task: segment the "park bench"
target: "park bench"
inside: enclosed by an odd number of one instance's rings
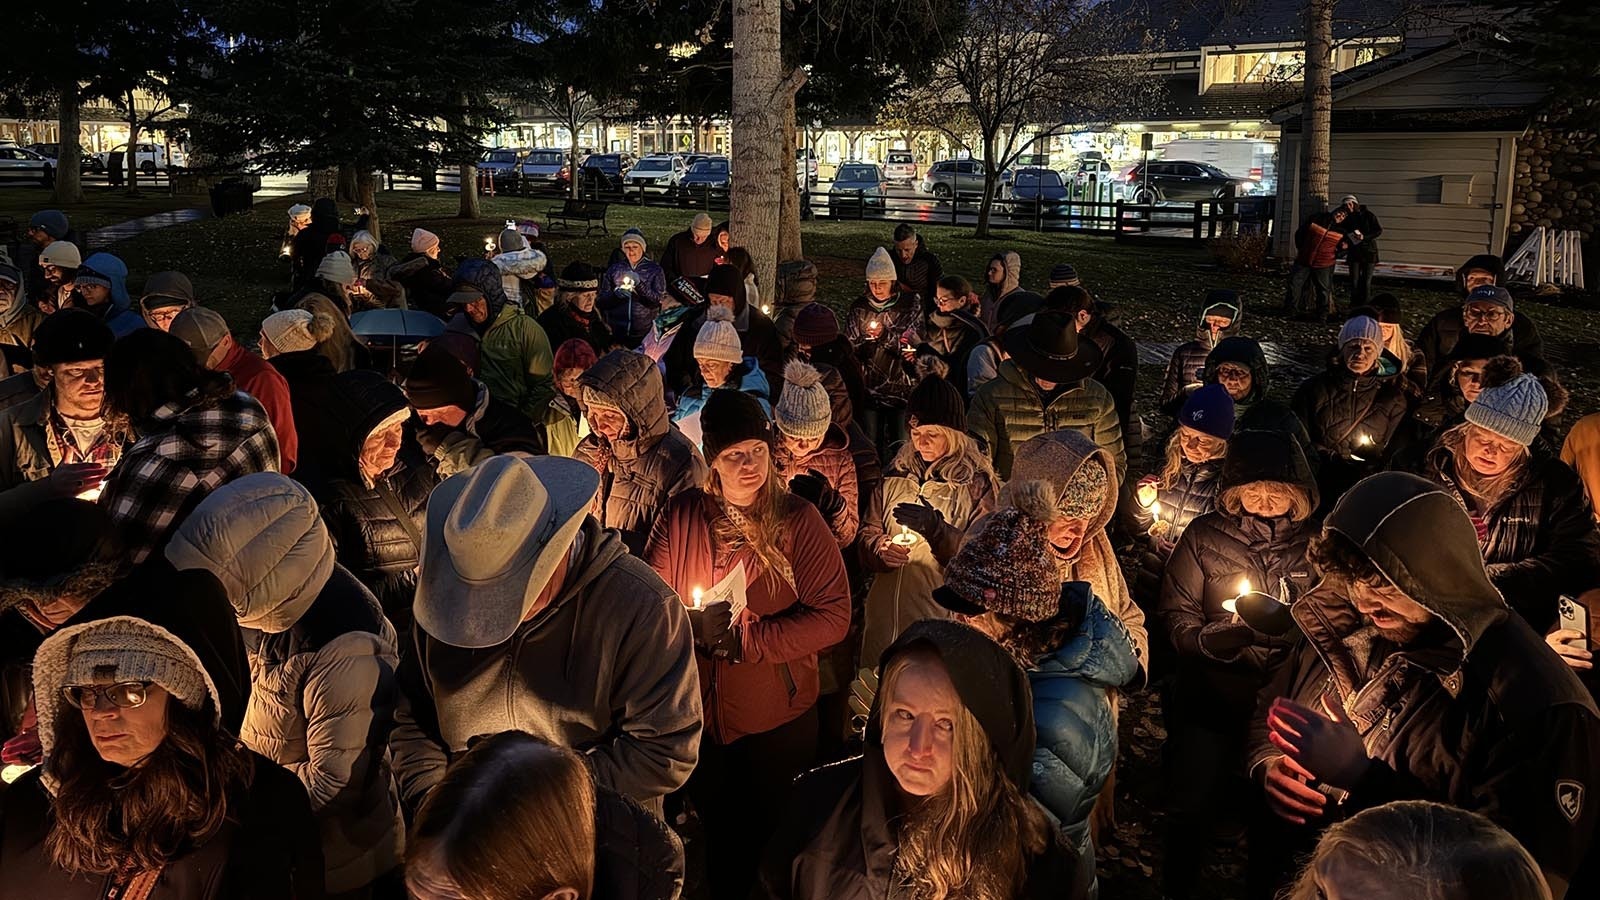
[[[605,234],[609,234],[605,221],[609,205],[607,202],[567,198],[559,208],[553,207],[547,209],[547,218],[552,226],[559,221],[564,231],[571,222],[582,222],[585,226],[584,236],[589,234],[597,227]]]

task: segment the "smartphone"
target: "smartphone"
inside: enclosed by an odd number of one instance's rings
[[[1569,629],[1582,633],[1583,639],[1580,645],[1584,650],[1593,650],[1590,628],[1589,612],[1582,602],[1568,595],[1561,595],[1558,601],[1558,628]]]

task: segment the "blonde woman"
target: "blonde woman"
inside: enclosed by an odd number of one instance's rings
[[[1028,676],[999,645],[969,626],[946,620],[925,620],[912,625],[884,654],[878,669],[881,687],[870,716],[863,756],[809,773],[796,783],[792,805],[766,853],[754,897],[788,900],[864,900],[889,896],[920,900],[1006,900],[1063,896],[1063,887],[1074,882],[1075,857],[1058,837],[1045,812],[1027,793],[1036,744]]]
[[[1235,404],[1227,389],[1218,384],[1206,384],[1192,392],[1184,403],[1177,420],[1177,427],[1167,444],[1164,464],[1159,473],[1147,475],[1136,484],[1130,509],[1134,535],[1145,543],[1135,584],[1137,596],[1142,603],[1151,603],[1159,591],[1162,573],[1174,547],[1191,521],[1213,509],[1218,474],[1235,424]]]
[[[861,659],[868,666],[905,628],[919,619],[950,617],[933,599],[933,590],[944,582],[943,566],[954,556],[968,526],[995,508],[998,482],[987,456],[965,431],[965,405],[959,391],[944,378],[930,374],[909,394],[906,413],[910,437],[886,469],[881,487],[862,520],[857,545],[863,566],[877,573],[866,598]]]

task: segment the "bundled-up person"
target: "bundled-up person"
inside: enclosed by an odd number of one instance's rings
[[[430,499],[413,637],[401,655],[402,698],[390,747],[404,803],[412,811],[445,779],[448,764],[477,737],[519,728],[584,755],[598,785],[633,798],[660,815],[662,797],[682,787],[696,765],[703,721],[690,623],[682,602],[651,568],[628,552],[617,534],[587,514],[599,481],[593,469],[578,461],[549,455],[527,459],[497,456],[442,483]]]
[[[1310,557],[1323,580],[1289,609],[1302,636],[1259,700],[1247,750],[1249,771],[1264,787],[1268,808],[1277,816],[1252,835],[1250,862],[1256,883],[1269,890],[1290,874],[1284,870],[1332,819],[1397,799],[1429,799],[1486,814],[1517,838],[1538,863],[1557,899],[1592,853],[1597,811],[1584,795],[1600,767],[1600,714],[1582,684],[1521,617],[1513,614],[1485,571],[1472,521],[1456,500],[1429,481],[1406,473],[1386,472],[1365,479],[1341,498],[1311,545]]]
[[[773,322],[784,347],[792,347],[794,343],[794,324],[800,310],[815,301],[817,293],[818,273],[816,266],[806,259],[780,261],[776,274],[777,283],[773,299]]]
[[[706,281],[706,298],[709,306],[723,306],[734,313],[733,324],[739,336],[744,356],[755,358],[775,391],[781,390],[784,349],[773,321],[755,305],[749,302],[744,275],[733,265],[721,264],[712,270]]]
[[[570,339],[580,338],[588,342],[594,354],[608,352],[613,342],[612,333],[604,318],[596,309],[599,285],[598,276],[586,262],[574,261],[563,268],[556,282],[556,295],[554,303],[547,309],[538,314],[537,321],[545,331],[550,345],[557,348]]]
[[[192,307],[183,311],[173,322],[169,332],[186,343],[203,367],[229,374],[237,387],[257,400],[266,412],[278,441],[280,456],[279,472],[293,474],[298,456],[298,439],[287,381],[272,365],[234,340],[225,319],[214,310],[202,307]]]
[[[695,355],[698,332],[704,323],[711,307],[692,280],[680,277],[671,284],[638,351],[653,359],[661,371],[668,404],[675,406],[680,398],[701,379]],[[740,343],[742,356],[742,341],[735,326],[730,325]],[[729,322],[733,320],[730,306],[723,306],[729,313]]]
[[[778,472],[788,483],[790,492],[810,501],[823,514],[842,551],[854,542],[860,525],[860,499],[856,466],[845,430],[832,421],[829,398],[818,371],[804,362],[793,360],[786,365],[784,389],[771,414],[778,431],[774,449],[774,462]]]
[[[114,295],[118,288],[126,296],[122,277],[106,273],[91,267],[87,262],[79,269],[74,282],[75,306],[91,313],[107,323],[115,336],[120,337],[140,328],[146,327],[145,321],[139,314],[116,302]],[[100,253],[90,258],[102,265],[121,265],[121,261],[108,254]],[[127,267],[121,266],[124,276]]]
[[[1600,413],[1593,413],[1574,423],[1561,447],[1560,458],[1576,472],[1583,483],[1592,509],[1597,510],[1596,515],[1600,518]]]
[[[1148,604],[1159,593],[1162,576],[1172,551],[1191,522],[1213,509],[1228,441],[1235,431],[1235,408],[1227,390],[1219,385],[1206,385],[1190,394],[1179,414],[1175,432],[1169,440],[1161,469],[1137,481],[1129,510],[1135,535],[1144,536],[1135,594]]]
[[[167,331],[175,319],[183,310],[198,305],[195,292],[190,280],[185,274],[175,271],[165,271],[152,274],[146,281],[139,302],[139,310],[149,327]]]
[[[1008,494],[1011,504],[991,515],[948,565],[945,585],[935,591],[935,599],[966,622],[996,640],[1026,672],[1031,685],[1037,738],[1030,786],[1032,795],[1048,809],[1078,858],[1075,882],[1060,886],[1060,897],[1083,898],[1097,896],[1094,846],[1089,825],[1090,813],[1112,773],[1118,753],[1114,692],[1136,679],[1140,669],[1129,632],[1083,582],[1062,583],[1048,548],[1047,528],[1058,504],[1053,487],[1044,481],[1011,484]]]
[[[642,553],[652,525],[671,497],[704,482],[705,465],[695,444],[671,423],[665,406],[659,370],[648,356],[620,349],[605,355],[579,376],[580,404],[591,433],[580,441],[574,455],[597,470],[601,478],[595,497],[595,514],[603,526],[617,529],[630,552]]]
[[[967,365],[973,351],[989,337],[988,328],[969,310],[968,297],[970,290],[965,280],[957,276],[947,276],[938,283],[933,301],[922,327],[923,342],[915,347],[916,356],[934,355],[946,366],[946,375],[964,396],[969,396]]]
[[[9,355],[13,348],[27,349],[31,346],[34,329],[45,316],[38,306],[27,301],[24,295],[22,278],[19,268],[0,258],[0,343]]]
[[[1013,251],[1006,251],[992,256],[986,267],[984,289],[978,300],[978,307],[974,311],[992,332],[998,332],[1000,323],[1014,322],[1023,317],[1038,312],[1043,306],[1043,297],[1037,293],[1020,287],[1021,269],[1020,255]]]
[[[1235,404],[1234,426],[1236,431],[1270,431],[1293,436],[1300,442],[1303,449],[1310,447],[1310,438],[1303,423],[1288,405],[1269,397],[1270,372],[1265,355],[1259,343],[1252,338],[1235,336],[1223,338],[1207,356],[1200,378],[1204,384],[1220,384]]]
[[[332,198],[323,197],[315,200],[312,205],[309,224],[294,235],[291,245],[291,289],[298,290],[307,286],[315,280],[318,267],[330,248],[329,239],[341,232],[337,205]]]
[[[51,498],[81,496],[92,500],[133,439],[126,422],[108,414],[106,406],[106,359],[114,342],[109,327],[89,313],[79,310],[62,310],[43,320],[34,335],[33,351],[35,371],[46,374],[44,387],[30,399],[0,412],[0,509],[8,515],[26,515],[35,504]]]
[[[1417,348],[1427,359],[1431,380],[1437,382],[1442,376],[1441,363],[1466,334],[1478,334],[1497,339],[1501,344],[1501,353],[1514,354],[1531,374],[1542,374],[1547,368],[1542,339],[1533,319],[1517,311],[1512,296],[1503,286],[1504,266],[1498,257],[1485,255],[1471,258],[1456,272],[1462,299],[1461,305],[1442,309],[1426,324],[1418,336]]]
[[[864,568],[877,573],[866,599],[860,660],[873,660],[909,625],[919,619],[949,617],[933,598],[933,590],[942,583],[944,566],[955,556],[964,533],[972,523],[995,508],[999,482],[983,449],[964,430],[964,403],[958,392],[943,377],[927,376],[908,397],[906,424],[910,437],[884,471],[881,488],[874,493],[859,529],[858,552]]]
[[[1600,585],[1600,535],[1582,483],[1573,469],[1547,450],[1533,451],[1549,403],[1538,379],[1524,372],[1502,384],[1485,387],[1466,408],[1464,422],[1441,434],[1427,455],[1423,475],[1446,489],[1462,506],[1473,523],[1491,582],[1537,633],[1544,634],[1556,625],[1557,599],[1564,594],[1575,596]]]
[[[1229,289],[1209,289],[1201,303],[1196,338],[1179,345],[1170,358],[1158,400],[1158,409],[1168,415],[1175,415],[1188,394],[1203,383],[1203,372],[1209,355],[1224,340],[1239,334],[1244,314],[1243,302],[1236,291]]]
[[[982,442],[992,455],[995,470],[1003,478],[1009,478],[1016,446],[1039,434],[1068,428],[1080,431],[1111,454],[1116,464],[1115,476],[1120,480],[1126,469],[1123,435],[1113,399],[1105,388],[1089,376],[1101,362],[1097,345],[1080,339],[1072,316],[1062,310],[1045,310],[1026,326],[1009,329],[1001,339],[1011,358],[1001,364],[998,378],[979,387],[967,412],[967,431]]]
[[[913,364],[914,348],[923,341],[923,312],[918,297],[895,290],[895,266],[886,250],[879,246],[867,263],[865,292],[853,302],[847,314],[843,334],[853,348],[864,377],[865,407],[856,409],[869,436],[880,449],[886,452],[905,438],[901,423],[906,396],[916,382]]]
[[[108,252],[100,251],[84,257],[84,265],[104,275],[110,282],[110,301],[120,309],[127,310],[132,307],[132,298],[127,287],[127,280],[129,273],[127,265],[122,259]]]
[[[296,308],[275,313],[263,320],[259,332],[259,345],[262,356],[286,384],[296,443],[296,468],[303,479],[340,455],[334,444],[333,435],[340,427],[333,419],[334,378],[338,373],[328,357],[316,351],[319,341],[331,337],[336,331],[333,316]]]
[[[417,429],[417,441],[441,479],[450,476],[498,453],[540,455],[549,451],[544,422],[534,424],[507,403],[493,396],[483,384],[475,379],[462,362],[442,346],[430,346],[418,355],[404,381],[404,398],[415,410],[423,426]]]
[[[773,427],[754,399],[738,391],[716,390],[703,408],[702,423],[709,473],[704,484],[675,496],[656,520],[643,557],[687,604],[695,640],[706,726],[699,762],[687,788],[706,830],[712,896],[721,900],[748,897],[763,845],[779,821],[791,781],[814,762],[818,743],[819,653],[839,643],[850,626],[850,598],[842,557],[830,529],[814,506],[789,492],[773,464]],[[736,611],[727,599],[698,603],[698,597],[737,570],[743,570],[746,605]]]
[[[1427,452],[1444,432],[1462,423],[1467,405],[1477,397],[1490,373],[1495,372],[1499,383],[1521,373],[1521,365],[1512,357],[1502,355],[1502,346],[1496,338],[1469,333],[1460,340],[1441,363],[1446,372],[1422,399],[1412,407],[1391,440],[1389,449],[1390,467],[1408,471],[1419,471]],[[1491,367],[1490,362],[1502,360]]]
[[[230,376],[203,368],[183,340],[156,329],[143,329],[113,344],[105,363],[105,395],[108,409],[125,418],[138,436],[109,475],[99,500],[122,530],[132,559],[136,564],[164,546],[174,528],[209,492],[234,479],[258,472],[275,472],[279,462],[278,443],[264,409],[255,399],[235,389]]]
[[[1367,304],[1371,295],[1371,283],[1376,265],[1379,261],[1378,241],[1383,229],[1378,217],[1354,195],[1347,195],[1341,199],[1340,206],[1347,210],[1347,217],[1342,226],[1351,239],[1346,255],[1351,281],[1350,303],[1353,309]]]
[[[708,214],[696,213],[687,229],[673,235],[668,241],[661,258],[661,265],[669,279],[684,277],[692,279],[704,279],[718,263],[725,248],[721,247],[711,237],[714,223]]]
[[[441,246],[439,236],[425,229],[415,228],[410,237],[410,253],[390,269],[390,277],[404,287],[409,308],[425,310],[443,319],[448,318],[445,303],[453,289],[451,274],[440,261]]]
[[[76,229],[71,228],[69,216],[59,210],[39,210],[31,216],[24,234],[27,240],[21,243],[16,263],[27,274],[27,288],[25,293],[30,304],[43,301],[45,293],[54,301],[56,285],[47,277],[43,277],[41,255],[55,244],[72,244],[71,252],[65,247],[56,248],[56,253],[77,252],[81,255],[86,243]]]
[[[314,278],[304,287],[307,292],[318,293],[332,300],[346,319],[354,312],[375,307],[376,303],[359,302],[352,290],[358,278],[351,256],[342,249],[331,249],[317,266]]]
[[[42,278],[42,291],[34,300],[42,311],[48,314],[71,305],[74,294],[76,273],[82,264],[82,255],[77,245],[67,241],[57,240],[40,249],[37,260]]]
[[[558,346],[554,355],[553,372],[557,394],[552,400],[544,421],[544,425],[549,454],[575,457],[578,443],[589,435],[589,424],[581,406],[582,389],[578,378],[598,360],[589,342],[574,337]]]
[[[1270,623],[1241,620],[1237,604],[1266,603],[1283,619],[1287,606],[1308,593],[1318,576],[1305,557],[1317,527],[1311,516],[1319,501],[1316,482],[1299,445],[1271,432],[1239,432],[1229,444],[1219,480],[1217,509],[1194,520],[1177,543],[1160,588],[1159,615],[1177,660],[1174,677],[1167,680],[1162,704],[1169,738],[1164,748],[1165,788],[1173,816],[1165,836],[1167,866],[1162,889],[1168,897],[1192,897],[1215,834],[1216,811],[1247,792],[1240,763],[1259,691],[1265,686],[1290,646],[1287,623],[1264,632]]]
[[[922,237],[910,223],[901,223],[894,228],[893,235],[897,290],[917,295],[922,299],[925,309],[931,309],[937,286],[944,275],[941,262],[926,246]]]
[[[853,346],[842,334],[837,317],[831,309],[821,303],[812,302],[796,313],[793,334],[793,356],[818,368],[835,409],[835,421],[843,427],[849,427],[840,417],[841,405],[847,403],[853,411],[863,409],[867,401],[864,376]]]
[[[643,340],[667,292],[666,276],[662,267],[646,256],[647,243],[639,228],[629,228],[620,239],[623,258],[609,266],[600,280],[598,305],[604,314],[606,322],[618,343],[630,349],[637,348]]]
[[[694,341],[694,354],[699,370],[699,377],[678,399],[671,417],[673,422],[689,430],[692,439],[698,432],[698,415],[713,391],[724,388],[741,391],[756,398],[764,414],[770,417],[772,390],[756,359],[744,356],[730,310],[715,306],[708,309]]]
[[[333,400],[338,432],[333,436],[339,455],[318,472],[311,484],[336,550],[338,561],[376,596],[384,613],[403,636],[409,632],[426,503],[439,478],[409,433],[410,407],[400,389],[376,372],[360,371],[339,375]]]
[[[495,241],[496,253],[490,260],[501,273],[502,286],[508,298],[531,316],[539,316],[544,310],[538,302],[539,291],[538,281],[548,262],[544,253],[530,246],[526,236],[513,227],[501,230]]]
[[[34,681],[44,765],[23,775],[0,798],[0,898],[70,900],[141,897],[159,900],[299,900],[324,897],[323,854],[306,792],[294,775],[240,743],[224,722],[223,665],[204,641],[187,643],[169,630],[139,618],[119,615],[63,628],[44,641],[33,662]]]
[[[466,326],[481,339],[481,363],[477,375],[495,396],[511,405],[532,421],[542,416],[554,394],[552,374],[553,352],[547,337],[538,323],[520,308],[507,302],[495,266],[484,260],[467,260],[456,272],[455,290],[446,303],[447,307],[460,311],[452,327]]]
[[[794,800],[762,861],[756,900],[861,900],[900,895],[924,897],[1060,898],[1077,879],[1078,853],[1058,837],[1045,810],[1028,793],[1036,759],[1036,737],[1029,677],[1002,647],[972,627],[948,621],[915,623],[877,662],[878,690],[868,720],[863,755],[807,774],[794,785]]]
[[[1399,299],[1391,293],[1383,292],[1371,297],[1369,304],[1352,307],[1352,315],[1366,315],[1378,322],[1385,350],[1396,359],[1405,378],[1403,384],[1409,397],[1414,401],[1424,395],[1429,386],[1428,359],[1405,337],[1403,315]]]
[[[1345,230],[1344,223],[1350,211],[1346,206],[1339,206],[1330,211],[1313,214],[1295,234],[1297,252],[1288,280],[1283,307],[1287,314],[1300,313],[1305,319],[1335,321],[1336,309],[1332,289],[1332,276],[1338,253],[1345,251],[1360,240]],[[1313,293],[1312,304],[1303,302],[1308,289]]]
[[[349,255],[355,277],[350,292],[358,308],[408,308],[404,288],[394,280],[391,272],[397,261],[370,232],[364,229],[355,232],[350,240]]]
[[[1331,502],[1364,475],[1379,471],[1381,459],[1407,411],[1408,402],[1398,361],[1383,349],[1381,333],[1375,320],[1359,315],[1346,322],[1338,335],[1338,351],[1326,370],[1306,380],[1293,397],[1292,406],[1307,429],[1312,444],[1306,450],[1320,457],[1319,482],[1324,498]]]
[[[1132,413],[1133,398],[1138,365],[1137,346],[1127,334],[1107,320],[1101,306],[1087,290],[1078,285],[1065,285],[1053,289],[1045,299],[1045,306],[1065,310],[1072,315],[1081,342],[1092,342],[1100,352],[1100,363],[1090,375],[1111,394],[1125,440],[1135,434]]]
[[[257,473],[224,485],[193,510],[165,550],[175,568],[208,570],[223,583],[243,629],[250,658],[252,691],[239,736],[248,747],[295,773],[303,783],[319,823],[329,894],[344,894],[395,879],[402,857],[404,825],[386,747],[398,698],[396,634],[373,595],[335,559],[335,547],[314,500],[303,486],[277,473]]]
[[[356,337],[349,323],[348,316],[340,305],[327,295],[314,291],[307,291],[297,297],[295,307],[309,312],[319,319],[326,317],[325,321],[331,324],[331,330],[323,337],[318,327],[319,336],[315,346],[316,351],[326,357],[337,372],[347,372],[357,368],[368,369],[374,368],[370,350],[363,341]]]

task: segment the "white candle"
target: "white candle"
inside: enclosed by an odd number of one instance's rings
[[[916,544],[920,537],[915,533],[910,531],[907,526],[902,525],[900,532],[891,539],[893,543],[905,547],[910,547]]]
[[[702,604],[703,592],[701,588],[696,587],[692,589],[692,608],[697,610],[701,608]]]

